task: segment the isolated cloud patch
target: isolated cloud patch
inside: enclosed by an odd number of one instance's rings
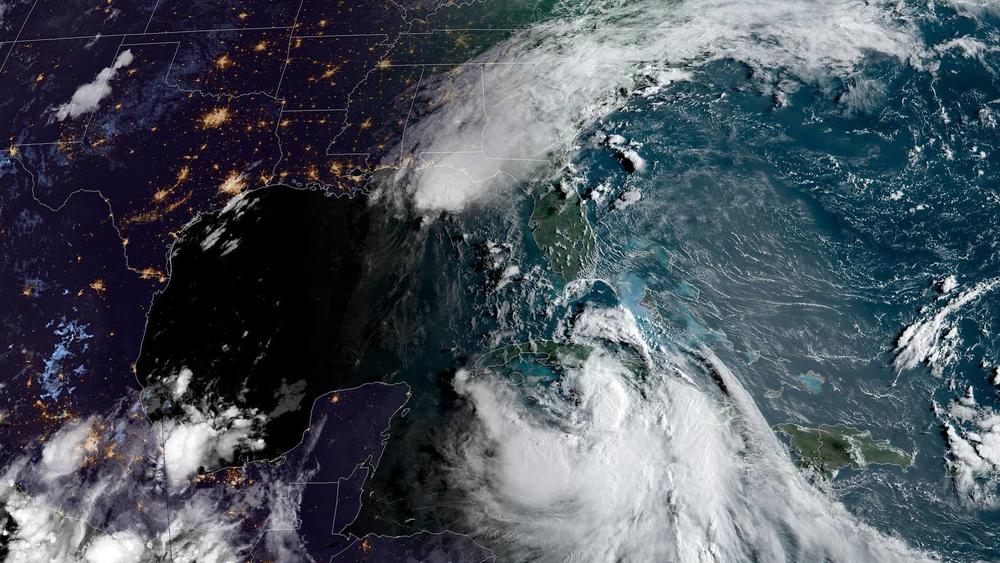
[[[59,122],[69,118],[74,118],[92,111],[97,108],[101,100],[108,96],[111,92],[110,82],[115,78],[119,70],[131,64],[134,58],[130,50],[126,50],[120,53],[112,65],[101,70],[92,82],[80,86],[74,93],[70,101],[58,107],[55,112],[55,117]]]

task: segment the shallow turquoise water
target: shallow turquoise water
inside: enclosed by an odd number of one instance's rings
[[[576,190],[586,198],[600,185],[614,186],[608,199],[586,205],[598,248],[581,288],[568,287],[551,277],[545,259],[523,226],[532,210],[527,196],[514,214],[476,214],[428,226],[417,295],[448,303],[447,311],[421,311],[425,337],[398,378],[425,382],[423,395],[418,387],[413,408],[421,414],[389,447],[383,480],[363,522],[398,532],[408,528],[387,526],[385,513],[429,526],[451,523],[445,513],[419,504],[395,483],[404,482],[434,498],[433,490],[447,488],[431,470],[439,454],[426,444],[438,440],[455,400],[449,381],[456,366],[497,345],[566,336],[562,320],[589,306],[623,306],[634,314],[650,346],[683,350],[706,345],[733,369],[771,425],[789,422],[805,425],[847,424],[914,455],[908,471],[887,465],[843,470],[831,484],[817,479],[865,522],[916,547],[956,560],[1000,558],[995,528],[1000,519],[995,505],[973,501],[956,485],[943,425],[956,423],[941,410],[972,389],[982,410],[1000,407],[987,365],[1000,363],[996,326],[998,300],[989,295],[962,307],[947,320],[955,326],[953,354],[939,365],[896,368],[897,340],[906,328],[946,308],[954,296],[1000,276],[1000,236],[996,232],[1000,186],[995,165],[998,134],[992,115],[1000,109],[1000,55],[994,48],[973,56],[946,49],[934,74],[895,59],[871,55],[851,78],[806,82],[779,68],[763,72],[729,60],[696,67],[690,80],[675,83],[650,97],[636,97],[580,134],[582,148],[573,158]],[[996,14],[961,15],[946,6],[923,7],[916,25],[927,46],[969,36],[995,48],[1000,31]],[[513,294],[481,290],[490,283],[471,245],[488,240],[509,242],[530,282]],[[633,142],[648,167],[631,173],[606,145],[585,140],[613,133]],[[552,371],[529,362],[515,367],[525,379],[544,386],[558,379]],[[641,201],[623,209],[607,203],[633,188],[642,191]],[[959,282],[951,294],[941,295],[934,284],[952,274]]]
[[[721,63],[701,70],[691,82],[676,85],[652,100],[639,100],[601,125],[640,144],[651,169],[643,176],[627,176],[601,151],[583,155],[592,184],[605,181],[642,188],[643,201],[623,212],[597,212],[594,218],[604,253],[597,267],[598,275],[616,275],[623,301],[633,307],[640,288],[647,288],[673,339],[707,342],[738,371],[771,424],[790,421],[812,425],[846,422],[916,455],[913,469],[873,468],[845,473],[832,484],[838,495],[866,521],[949,558],[998,558],[993,528],[999,517],[993,507],[969,506],[954,488],[946,461],[948,447],[932,405],[948,404],[970,386],[986,409],[997,406],[996,393],[982,364],[997,361],[996,298],[985,298],[957,314],[958,345],[955,360],[937,375],[928,367],[899,371],[892,364],[897,334],[938,304],[933,282],[954,274],[965,289],[1000,274],[996,166],[997,131],[986,118],[1000,96],[995,79],[998,58],[992,53],[981,58],[945,57],[938,80],[890,61],[872,62],[853,83],[802,84],[782,108],[766,93],[769,81],[736,64]],[[974,30],[965,19],[950,14],[922,31],[943,39],[966,31],[988,42],[996,38],[994,23],[980,22]],[[880,86],[862,110],[845,107],[842,96],[864,78]],[[667,249],[669,264],[627,249],[654,246]]]

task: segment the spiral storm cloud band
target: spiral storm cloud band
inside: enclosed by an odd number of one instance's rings
[[[700,561],[987,561],[1000,559],[995,534],[1000,484],[1000,383],[997,126],[1000,103],[1000,5],[995,0],[871,1],[837,0],[519,0],[334,2],[326,0],[0,0],[0,124],[6,128],[0,170],[0,561],[117,562],[356,561],[511,562]]]

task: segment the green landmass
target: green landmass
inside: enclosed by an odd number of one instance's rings
[[[595,247],[593,232],[585,214],[585,207],[580,197],[574,191],[567,195],[557,190],[534,194],[534,208],[529,220],[529,227],[536,243],[549,262],[554,272],[567,281],[574,279],[585,266]]]
[[[483,357],[479,363],[484,368],[496,368],[505,366],[515,360],[541,365],[551,369],[558,369],[564,367],[579,367],[588,359],[593,350],[589,346],[573,343],[565,343],[548,340],[537,340],[528,342],[506,346],[492,351]]]
[[[859,469],[871,465],[894,465],[906,470],[913,461],[905,451],[892,447],[886,440],[877,440],[872,437],[871,433],[843,425],[822,425],[816,428],[810,428],[788,423],[777,425],[777,429],[789,437],[791,447],[800,457],[802,465],[813,468],[830,477],[834,477],[841,468],[848,467]]]
[[[489,352],[477,361],[477,367],[485,369],[500,369],[512,371],[517,379],[530,379],[534,377],[553,377],[565,373],[565,370],[582,367],[593,352],[593,347],[584,344],[546,340],[535,340],[523,343],[508,345]],[[623,366],[638,378],[643,380],[648,374],[648,369],[640,353],[629,346],[622,346],[611,352],[621,361]]]

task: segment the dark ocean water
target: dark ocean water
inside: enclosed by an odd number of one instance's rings
[[[560,294],[560,283],[503,297],[480,288],[490,286],[488,271],[455,279],[441,275],[449,256],[474,263],[475,245],[498,240],[517,248],[522,273],[546,263],[525,230],[505,228],[504,221],[524,222],[531,204],[499,217],[464,216],[458,224],[437,222],[426,230],[419,300],[446,303],[447,313],[425,308],[424,345],[399,377],[425,382],[408,422],[390,445],[375,496],[360,522],[395,530],[453,522],[440,505],[412,506],[412,489],[448,489],[433,471],[436,441],[454,396],[446,383],[454,367],[489,346],[490,317],[520,332],[495,336],[493,343],[552,336],[554,309],[580,303],[624,304],[642,318],[647,339],[671,346],[709,346],[737,373],[770,424],[847,424],[913,456],[909,469],[887,466],[842,469],[834,480],[816,479],[863,521],[918,548],[959,560],[997,558],[995,478],[990,471],[977,475],[973,489],[956,482],[961,469],[943,429],[964,424],[946,411],[971,392],[982,416],[999,407],[991,368],[1000,361],[996,295],[990,288],[951,311],[937,340],[939,355],[909,366],[894,365],[904,329],[933,317],[966,292],[987,287],[1000,275],[996,112],[1000,110],[997,14],[986,9],[974,17],[937,5],[917,24],[927,46],[942,46],[936,72],[873,56],[851,78],[804,82],[777,68],[764,72],[728,60],[697,68],[690,80],[674,84],[653,97],[638,97],[579,136],[584,147],[574,159],[579,192],[586,197],[598,185],[611,185],[610,201],[629,190],[641,190],[642,200],[624,210],[600,202],[588,205],[588,218],[595,231],[597,251],[587,276],[605,281],[540,315],[541,303]],[[619,134],[634,143],[648,167],[640,175],[629,172],[605,145],[585,142],[593,135]],[[974,53],[948,42],[956,38],[975,39],[987,47]],[[942,295],[940,282],[953,275],[958,285]]]
[[[300,441],[312,399],[326,392],[371,382],[408,383],[411,396],[393,422],[392,436],[362,500],[359,517],[349,528],[359,535],[450,529],[504,545],[518,542],[476,520],[480,508],[467,498],[468,484],[454,481],[455,451],[472,440],[475,420],[469,398],[456,391],[456,373],[491,362],[498,350],[531,343],[572,340],[573,325],[589,311],[620,306],[634,316],[643,341],[658,354],[684,356],[694,365],[711,349],[749,393],[768,426],[841,424],[860,429],[912,457],[908,469],[886,464],[843,469],[834,477],[808,473],[812,486],[843,502],[858,519],[913,546],[953,560],[998,559],[998,468],[985,463],[969,475],[948,428],[989,455],[992,415],[1000,406],[992,370],[1000,361],[995,280],[1000,277],[997,162],[1000,58],[997,10],[966,13],[938,5],[923,8],[915,25],[940,66],[931,72],[911,62],[872,54],[847,78],[801,79],[782,67],[765,70],[727,59],[692,66],[689,77],[647,96],[632,96],[614,112],[584,126],[571,158],[496,205],[471,206],[461,213],[418,214],[369,202],[280,186],[252,192],[227,211],[199,216],[174,246],[170,283],[154,303],[137,368],[151,418],[171,413],[171,386],[182,367],[210,376],[195,380],[194,396],[209,402],[268,412],[265,451],[239,452],[235,461],[277,455]],[[535,207],[555,185],[566,202],[583,198],[585,251],[577,278],[555,270],[533,229]],[[561,367],[530,358],[504,367],[514,388],[557,389]],[[729,392],[710,368],[684,374],[724,404]],[[905,362],[907,327],[928,327],[912,362]],[[647,164],[636,168],[606,139],[619,134]],[[631,361],[642,352],[616,341],[606,347]],[[314,490],[307,499],[315,509],[330,497]],[[781,530],[793,554],[799,530]],[[528,393],[527,411],[544,411],[544,404]],[[500,454],[487,448],[484,465],[501,464]],[[629,371],[643,382],[652,369]]]
[[[641,281],[675,338],[707,343],[736,368],[770,423],[849,424],[914,454],[914,465],[905,472],[893,467],[843,471],[831,486],[851,509],[878,528],[896,532],[915,545],[960,558],[997,556],[993,533],[994,511],[966,507],[950,479],[945,458],[947,447],[932,403],[946,404],[972,386],[983,404],[994,404],[996,392],[981,361],[996,361],[996,298],[988,295],[957,314],[960,339],[955,361],[936,376],[927,365],[900,372],[892,366],[897,335],[935,306],[934,282],[954,274],[965,289],[997,276],[995,174],[971,148],[993,152],[997,131],[983,125],[970,98],[984,104],[998,96],[991,80],[946,96],[924,74],[874,65],[870,72],[886,91],[861,112],[836,101],[851,84],[804,87],[790,97],[790,106],[777,108],[746,69],[724,64],[704,71],[697,81],[609,120],[608,129],[644,143],[642,154],[652,164],[648,177],[627,180],[643,190],[643,202],[629,215],[610,214],[598,222],[607,266],[597,265],[602,275]],[[596,155],[590,174],[614,174],[614,164]],[[635,257],[635,249],[662,246],[669,258]],[[978,74],[979,61],[954,61],[960,74]],[[936,105],[956,114],[951,124],[941,124]],[[948,160],[940,143],[951,144],[955,160]],[[823,381],[805,383],[808,374],[819,374]],[[911,159],[915,144],[927,146]],[[717,101],[721,89],[730,95]]]

